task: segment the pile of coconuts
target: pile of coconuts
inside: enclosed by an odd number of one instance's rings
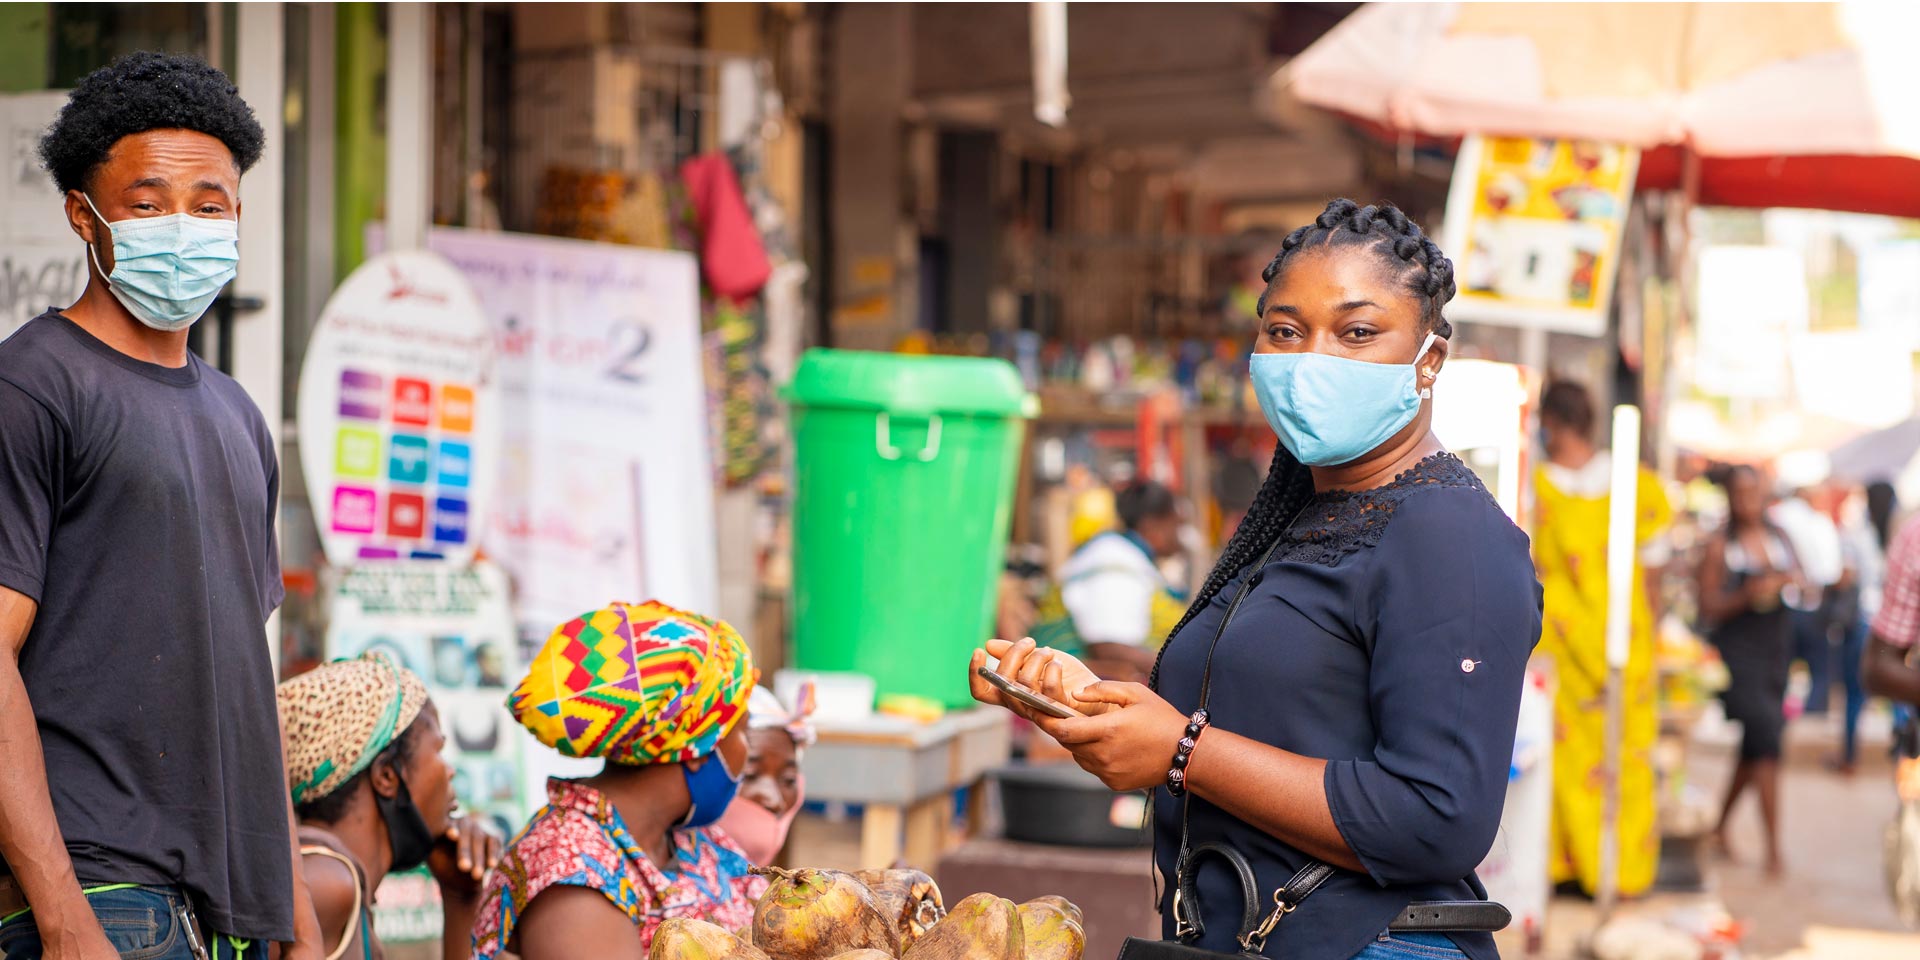
[[[879,870],[851,873],[831,870],[758,868],[773,881],[757,904],[752,929],[735,933],[701,920],[671,919],[661,924],[650,947],[649,960],[1080,960],[1085,944],[1082,911],[1061,897],[1044,897],[1021,905],[987,894],[975,894],[946,911],[938,888],[926,874],[916,870]]]

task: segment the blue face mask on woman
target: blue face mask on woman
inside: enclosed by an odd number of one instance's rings
[[[109,223],[83,192],[88,206],[109,230],[115,265],[111,273],[101,272],[115,298],[144,325],[165,332],[181,331],[201,317],[222,289],[238,273],[237,221],[194,216],[186,213],[147,218],[131,218]],[[87,249],[97,271],[100,267],[91,244]]]
[[[1330,466],[1353,462],[1380,446],[1413,420],[1428,392],[1417,387],[1418,365],[1438,337],[1429,333],[1412,362],[1404,364],[1376,363],[1312,352],[1255,354],[1250,359],[1250,376],[1263,414],[1283,445],[1305,466]]]
[[[687,815],[678,825],[682,828],[699,828],[709,826],[719,820],[738,793],[740,786],[740,775],[728,769],[717,748],[696,770],[691,764],[682,764],[682,769],[692,802]]]

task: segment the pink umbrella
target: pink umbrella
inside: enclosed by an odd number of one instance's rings
[[[1844,2],[1840,3],[1761,3],[1367,4],[1281,70],[1274,80],[1300,100],[1397,132],[1449,137],[1472,133],[1606,140],[1647,148],[1640,186],[1678,186],[1688,162],[1698,163],[1697,197],[1701,202],[1756,206],[1789,204],[1920,216],[1920,110],[1913,105],[1920,65],[1906,47],[1920,30],[1920,4]]]

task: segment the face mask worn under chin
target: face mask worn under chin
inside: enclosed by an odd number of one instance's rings
[[[727,768],[717,749],[695,770],[692,764],[682,763],[682,770],[692,803],[686,816],[678,825],[682,828],[697,828],[709,826],[718,821],[738,794],[741,778]]]
[[[741,848],[750,863],[762,866],[771,865],[784,846],[792,824],[801,810],[803,804],[797,801],[785,814],[777,814],[746,796],[739,796],[734,799],[716,825]],[[804,798],[804,777],[799,789]]]
[[[84,193],[89,208],[109,230],[114,260],[113,272],[100,271],[114,297],[141,323],[158,331],[173,332],[187,328],[204,314],[213,300],[238,271],[237,221],[199,217],[184,213],[152,218],[132,218],[108,223]],[[97,271],[100,266],[91,243],[87,249]]]
[[[378,811],[388,830],[393,861],[391,872],[404,872],[424,864],[431,853],[436,841],[422,814],[413,800],[406,782],[396,769],[397,789],[394,797],[383,797],[376,790],[375,800]]]
[[[1249,372],[1263,415],[1282,443],[1303,465],[1330,466],[1353,462],[1380,446],[1414,419],[1427,392],[1417,388],[1418,366],[1438,337],[1429,333],[1412,362],[1401,364],[1376,363],[1311,352],[1252,355]]]

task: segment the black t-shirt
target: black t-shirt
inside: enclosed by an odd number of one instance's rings
[[[181,885],[193,896],[204,923],[224,934],[261,940],[290,941],[293,923],[289,825],[272,664],[263,624],[283,598],[273,526],[279,472],[266,422],[239,384],[193,356],[177,370],[128,358],[51,309],[0,343],[0,584],[37,601],[39,610],[18,661],[43,743],[53,807],[76,872],[83,882]]]

